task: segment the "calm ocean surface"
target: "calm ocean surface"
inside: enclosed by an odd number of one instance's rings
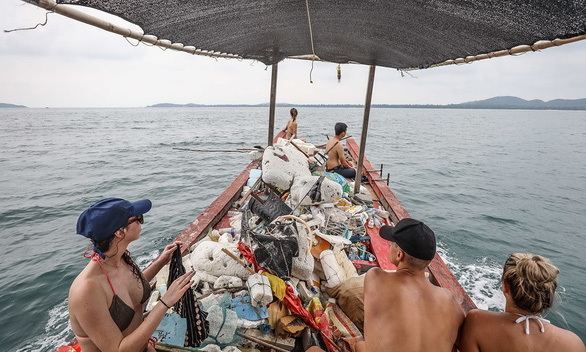
[[[141,239],[130,247],[141,265],[154,258],[162,247],[174,238],[225,189],[249,162],[245,153],[201,153],[172,150],[176,147],[207,149],[235,149],[267,144],[268,108],[138,108],[134,109],[0,109],[0,341],[2,351],[51,351],[74,336],[69,328],[66,301],[69,285],[88,261],[81,256],[89,242],[75,233],[76,220],[81,211],[100,198],[114,196],[134,200],[149,197],[155,206],[145,217]],[[572,330],[586,341],[586,274],[582,257],[586,242],[586,111],[428,110],[424,109],[372,109],[366,154],[374,165],[385,164],[385,174],[391,172],[391,188],[413,217],[424,221],[437,233],[441,255],[480,308],[504,310],[504,297],[500,291],[500,271],[506,257],[513,251],[529,251],[549,257],[561,270],[558,302],[547,316],[554,324]],[[323,132],[332,135],[334,122],[345,121],[349,126],[349,133],[359,140],[363,109],[299,108],[299,135],[317,144],[326,142]],[[277,108],[276,128],[282,128],[287,121],[288,109]]]

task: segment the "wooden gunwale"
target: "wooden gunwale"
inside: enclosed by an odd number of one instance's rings
[[[459,283],[456,278],[446,265],[439,255],[436,253],[435,257],[429,265],[428,269],[434,281],[440,286],[449,289],[452,293],[457,301],[466,313],[472,309],[477,307]],[[374,170],[373,166],[365,156],[362,165],[363,168],[362,173],[368,177],[371,186],[378,197],[383,208],[391,213],[391,218],[395,223],[404,218],[411,217],[406,210],[383,180],[372,181],[375,179],[380,179],[382,176],[375,172],[368,172],[365,170]],[[356,142],[351,138],[346,141],[346,146],[351,156],[358,161],[359,148]],[[373,246],[377,245],[375,239]]]

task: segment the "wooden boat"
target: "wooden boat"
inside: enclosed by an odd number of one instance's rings
[[[251,162],[221,194],[183,231],[172,241],[182,241],[182,256],[186,253],[190,247],[207,235],[210,229],[230,228],[229,215],[235,212],[244,187],[247,183],[251,170],[260,168],[261,158]],[[364,185],[370,191],[374,206],[390,212],[390,219],[395,223],[404,218],[410,217],[407,211],[393,193],[381,175],[381,170],[375,170],[373,166],[368,159],[364,157],[362,166],[369,183]],[[449,289],[466,313],[476,306],[438,254],[437,254],[428,267],[430,280],[433,284]],[[378,234],[378,228],[367,228],[367,233],[371,238],[368,250],[376,256],[376,261],[356,260],[351,260],[358,272],[363,273],[376,266],[389,271],[396,268],[390,261],[389,242],[381,238]],[[347,155],[354,162],[358,161],[359,147],[355,140],[350,138],[346,140]],[[55,352],[68,352],[78,343],[75,339],[66,346],[62,346]],[[156,349],[162,351],[172,351],[167,347],[160,346]],[[283,131],[276,136],[274,141],[284,136]]]
[[[362,173],[370,180],[369,188],[376,204],[389,212],[394,222],[410,216],[364,155],[375,68],[381,66],[405,70],[419,69],[463,63],[538,50],[586,39],[583,23],[586,4],[567,3],[561,2],[552,7],[550,0],[536,0],[526,7],[518,7],[514,1],[501,0],[487,4],[476,2],[440,1],[434,5],[391,1],[370,3],[359,11],[345,11],[338,1],[322,2],[310,10],[309,1],[303,6],[293,2],[270,6],[263,2],[250,1],[248,5],[240,4],[229,9],[233,2],[220,0],[211,3],[194,6],[179,0],[165,2],[108,0],[97,2],[77,0],[24,0],[43,8],[106,30],[146,43],[193,54],[224,58],[253,59],[272,66],[268,145],[273,143],[274,118],[276,95],[277,63],[286,58],[327,61],[337,63],[360,63],[370,66],[360,147],[354,140],[347,140],[347,150],[358,166],[357,180]],[[228,213],[240,195],[251,170],[259,167],[259,160],[252,162],[218,198],[176,238],[184,243],[182,251],[186,250],[212,228],[228,227]],[[465,311],[475,308],[474,304],[437,253],[428,268],[431,282],[450,290]],[[139,33],[110,23],[64,5],[64,3],[82,4],[101,10],[123,16],[127,20],[140,23],[147,33]],[[370,231],[371,249],[377,257],[375,262],[354,261],[355,265],[364,271],[373,265],[390,270],[388,243],[380,238],[375,231]],[[321,22],[317,32],[319,58],[314,48],[314,38],[310,15],[311,11]],[[160,13],[170,20],[174,16],[183,18],[170,25],[161,26]],[[184,43],[175,43],[159,38],[180,38]],[[206,50],[193,46],[199,44],[205,45]],[[349,2],[349,6],[356,10],[356,4]],[[307,44],[311,40],[311,54]],[[360,26],[348,27],[357,22]],[[433,29],[431,23],[438,24]]]

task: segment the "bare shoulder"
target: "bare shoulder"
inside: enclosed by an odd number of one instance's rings
[[[93,276],[89,276],[82,272],[74,281],[71,286],[69,292],[69,299],[68,299],[70,307],[83,306],[87,303],[91,303],[93,305],[105,299],[103,289],[97,278]]]
[[[476,325],[480,322],[484,322],[487,320],[492,320],[494,317],[495,312],[487,311],[488,310],[475,309],[471,309],[466,315],[465,324],[470,326],[471,325]]]
[[[367,270],[364,281],[364,291],[366,295],[368,291],[378,291],[379,287],[383,284],[383,281],[387,276],[389,274],[377,267]]]
[[[370,282],[371,284],[375,284],[379,283],[379,280],[384,277],[388,277],[390,273],[386,272],[378,267],[375,267],[369,270],[368,270],[365,276],[365,286],[367,282]]]
[[[551,325],[551,329],[552,328],[557,338],[557,344],[561,350],[577,352],[585,352],[586,348],[583,342],[576,334],[571,331],[567,330]]]

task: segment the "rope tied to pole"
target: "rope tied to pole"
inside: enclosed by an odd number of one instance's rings
[[[306,7],[308,19],[308,24],[309,28],[311,45],[312,49],[312,60],[310,74],[310,83],[313,83],[312,78],[312,73],[314,66],[315,57],[316,57],[313,38],[311,21],[308,0],[306,0]]]
[[[17,31],[32,30],[33,30],[40,26],[45,26],[48,22],[48,14],[53,13],[54,13],[53,9],[58,5],[56,4],[50,8],[45,14],[45,21],[42,23],[37,23],[34,27],[20,28],[12,29],[8,30],[4,30],[5,33],[9,33]]]

